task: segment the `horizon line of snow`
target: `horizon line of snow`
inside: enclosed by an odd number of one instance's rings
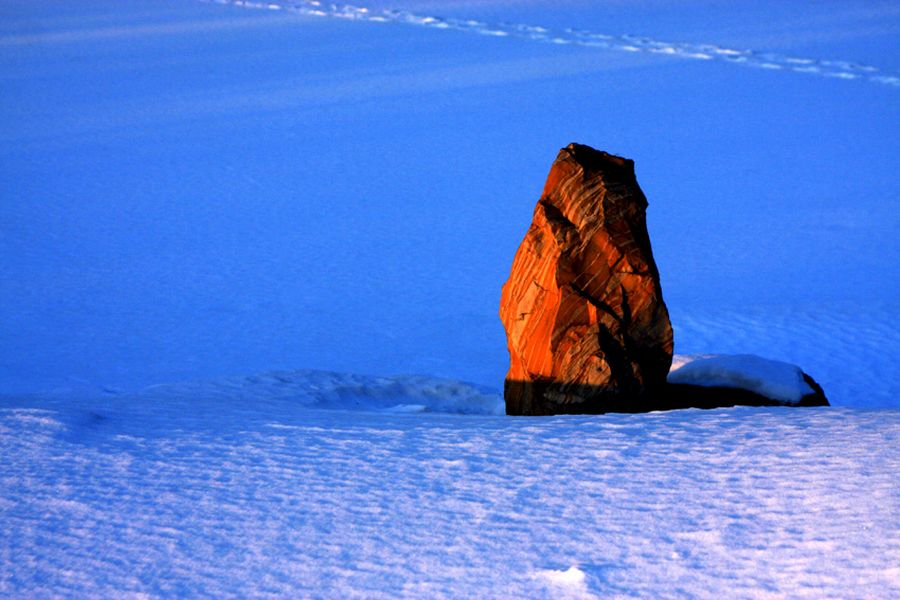
[[[450,18],[417,14],[409,11],[393,9],[374,10],[363,6],[322,2],[318,0],[293,0],[278,2],[254,0],[198,0],[207,3],[226,5],[252,9],[290,12],[308,16],[386,23],[391,22],[439,29],[463,31],[486,36],[525,39],[538,42],[663,55],[689,59],[725,62],[748,67],[799,73],[837,79],[866,81],[900,88],[900,76],[884,73],[877,67],[845,60],[826,60],[768,52],[730,48],[712,44],[672,43],[629,34],[614,35],[572,28],[557,32],[541,26],[511,23],[489,23],[472,19]]]

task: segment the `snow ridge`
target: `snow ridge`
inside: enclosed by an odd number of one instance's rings
[[[486,36],[515,38],[553,44],[600,48],[638,53],[645,53],[689,59],[724,62],[749,67],[806,74],[829,78],[864,81],[900,88],[900,76],[883,72],[877,67],[851,61],[820,59],[776,53],[733,48],[712,44],[700,44],[662,41],[647,37],[625,34],[616,35],[572,28],[559,31],[536,25],[509,23],[492,23],[471,19],[448,18],[414,13],[409,11],[392,9],[378,10],[356,5],[321,2],[317,0],[296,0],[277,2],[268,2],[256,0],[199,0],[203,2],[255,9],[292,12],[301,15],[375,22],[393,22],[439,29],[463,31]]]

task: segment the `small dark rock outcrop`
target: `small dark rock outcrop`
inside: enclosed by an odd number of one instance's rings
[[[647,400],[658,396],[664,387],[672,359],[673,335],[646,226],[647,201],[636,180],[633,161],[572,143],[561,150],[551,169],[528,231],[515,256],[509,280],[502,288],[500,316],[506,330],[511,362],[504,390],[507,413],[513,415],[537,415],[647,410]]]
[[[808,375],[804,373],[804,379],[813,390],[795,403],[789,403],[779,399],[769,397],[747,389],[719,386],[703,386],[687,384],[667,384],[658,397],[652,402],[650,410],[666,410],[690,408],[709,409],[739,406],[789,406],[804,407],[831,406],[821,386]]]

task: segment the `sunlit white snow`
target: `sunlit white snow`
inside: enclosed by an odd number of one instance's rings
[[[667,379],[671,383],[746,389],[769,398],[796,405],[805,395],[815,392],[804,380],[802,370],[798,366],[753,355],[719,355],[679,356],[673,357],[673,364]]]
[[[726,589],[733,595],[888,597],[900,590],[896,569],[898,506],[895,475],[900,441],[896,412],[843,409],[736,409],[549,419],[314,410],[290,398],[229,399],[197,389],[75,402],[3,398],[0,405],[0,595],[120,596],[126,594],[193,596],[260,595],[388,598],[403,597],[644,597],[670,594],[704,596]]]

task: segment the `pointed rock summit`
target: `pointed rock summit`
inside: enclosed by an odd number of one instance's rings
[[[632,412],[650,409],[647,401],[664,388],[672,359],[673,332],[663,299],[658,271],[652,255],[646,224],[647,200],[637,184],[633,162],[577,143],[562,149],[553,164],[530,227],[515,256],[509,280],[502,288],[500,315],[507,334],[511,362],[505,385],[506,410],[509,415],[542,415],[568,413]]]

